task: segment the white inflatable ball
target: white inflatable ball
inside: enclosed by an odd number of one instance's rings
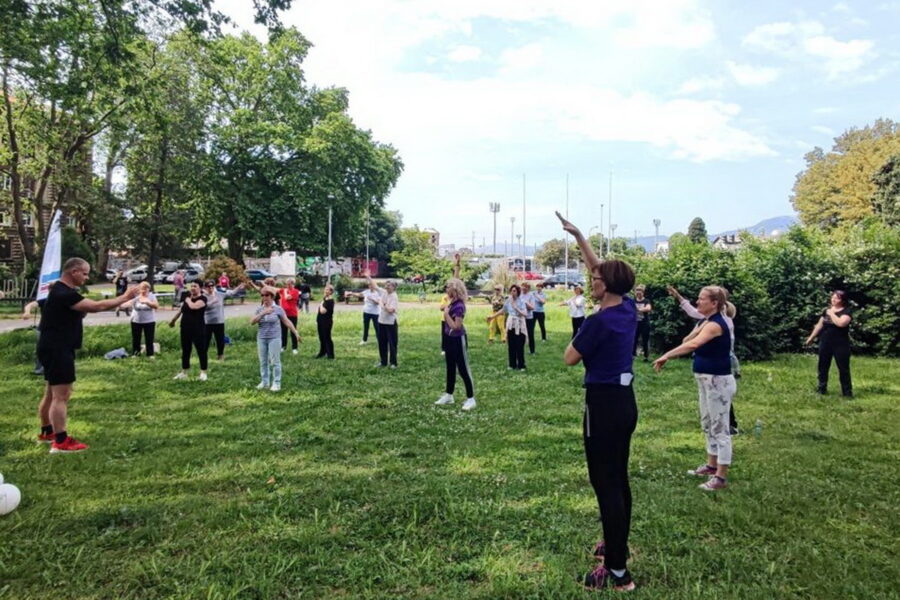
[[[0,484],[0,516],[8,514],[15,510],[21,501],[21,492],[17,487],[11,484]]]

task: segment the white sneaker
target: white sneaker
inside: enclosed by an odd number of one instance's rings
[[[260,382],[256,387],[257,390],[262,390],[268,388],[269,386],[268,384],[264,382]]]
[[[270,391],[274,392],[278,392],[282,389],[281,388],[280,384],[275,383],[277,384],[272,384]]]
[[[441,351],[441,356],[445,356],[445,351]]]
[[[176,380],[180,380],[187,379],[187,374],[183,372],[180,372],[174,376],[173,379]]]
[[[202,381],[207,381],[208,379],[207,373],[203,372],[201,372],[199,376],[199,380]]]
[[[454,398],[452,394],[444,393],[435,403],[435,405],[448,405],[454,403]]]
[[[297,349],[293,349],[295,350],[292,350],[292,354],[295,355],[297,355],[299,351]]]
[[[367,343],[367,341],[363,340],[364,341],[360,341],[358,345],[366,345]]]
[[[470,411],[476,407],[476,401],[474,397],[472,397],[467,399],[464,403],[462,407],[462,410],[466,411]]]

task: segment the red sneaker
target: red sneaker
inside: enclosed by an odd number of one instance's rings
[[[87,445],[70,436],[68,436],[62,443],[52,442],[50,450],[50,453],[71,453],[78,452],[88,449]]]
[[[55,434],[51,433],[46,434],[41,432],[37,438],[40,443],[52,443],[55,439]]]

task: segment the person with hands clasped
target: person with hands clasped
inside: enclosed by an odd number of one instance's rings
[[[274,392],[280,391],[282,375],[281,354],[281,326],[286,327],[300,341],[300,336],[294,325],[287,317],[283,309],[274,303],[275,295],[279,292],[275,287],[263,286],[260,291],[262,302],[251,321],[253,325],[259,325],[257,336],[258,356],[260,367],[260,382],[256,388],[261,390],[267,388]],[[270,372],[271,370],[271,388],[270,386]]]
[[[140,345],[142,334],[145,340],[145,350],[147,358],[154,358],[154,344],[156,320],[155,312],[160,306],[155,296],[150,290],[150,284],[146,281],[142,281],[138,286],[138,295],[130,302],[131,314],[132,348],[132,356],[140,356]]]
[[[380,360],[379,367],[387,367],[389,360],[391,368],[397,368],[398,328],[398,315],[399,301],[396,291],[396,283],[389,281],[385,284],[385,288],[379,295],[379,314],[378,318],[379,330],[378,340]]]
[[[526,317],[527,311],[524,301],[521,297],[521,289],[518,284],[512,284],[509,289],[509,295],[502,308],[487,317],[487,323],[501,315],[505,315],[505,323],[507,338],[508,362],[508,368],[514,370],[526,370],[524,348],[527,335]]]
[[[334,288],[330,283],[325,285],[324,290],[324,297],[317,310],[317,331],[320,344],[320,348],[316,358],[321,358],[334,359],[334,344],[332,339],[333,319],[335,302],[333,297],[334,293]]]
[[[568,307],[571,320],[572,330],[572,339],[576,336],[581,326],[584,322],[586,315],[586,302],[583,288],[579,285],[575,285],[573,289],[573,296],[559,305]]]
[[[709,478],[700,488],[707,491],[714,491],[727,487],[727,478],[733,456],[729,417],[732,399],[736,391],[736,383],[732,371],[730,356],[732,335],[723,315],[726,308],[726,292],[720,286],[707,286],[700,291],[695,308],[705,319],[684,339],[682,344],[666,352],[653,363],[654,369],[659,373],[669,359],[693,353],[693,373],[698,386],[701,427],[706,437],[707,463],[687,472],[688,474]]]
[[[827,391],[828,380],[832,357],[836,363],[843,397],[853,397],[850,367],[850,352],[849,329],[852,318],[852,314],[846,300],[847,296],[846,292],[842,290],[835,290],[830,297],[830,305],[825,309],[810,335],[804,343],[809,346],[819,336],[818,363],[818,381],[817,392],[824,395]]]
[[[632,508],[632,497],[628,472],[631,438],[636,428],[638,413],[633,386],[633,347],[635,332],[636,308],[633,300],[626,295],[634,285],[635,275],[629,264],[619,260],[600,261],[578,228],[557,213],[565,231],[573,235],[581,250],[583,259],[591,272],[591,295],[599,305],[599,311],[587,317],[576,335],[564,352],[564,362],[571,367],[582,362],[585,372],[583,383],[585,403],[582,432],[589,477],[597,499],[604,537],[595,545],[593,553],[599,564],[584,576],[583,585],[590,590],[609,588],[618,591],[632,591],[636,586],[627,568],[628,548]]]
[[[174,327],[179,318],[181,319],[180,330],[181,352],[181,371],[175,375],[173,379],[180,380],[187,379],[192,348],[196,349],[200,365],[199,381],[207,381],[208,358],[205,325],[205,314],[207,306],[207,298],[202,294],[199,282],[195,281],[190,284],[189,291],[183,291],[179,309],[169,323],[170,327]]]

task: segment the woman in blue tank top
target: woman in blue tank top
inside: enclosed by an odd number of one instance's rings
[[[701,426],[707,441],[707,463],[689,471],[688,474],[709,478],[699,487],[707,491],[714,491],[726,487],[728,470],[732,461],[732,446],[729,423],[729,415],[732,398],[736,391],[736,384],[731,369],[731,334],[722,314],[726,307],[727,293],[719,286],[707,286],[700,291],[696,308],[705,318],[691,334],[685,338],[682,344],[659,357],[653,364],[658,373],[670,358],[684,355],[693,352],[693,372],[698,385]]]

